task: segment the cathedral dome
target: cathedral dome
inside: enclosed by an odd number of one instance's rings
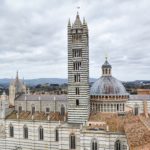
[[[93,84],[91,88],[90,93],[92,95],[128,95],[128,94],[124,86],[121,82],[121,81],[118,80],[111,75],[111,71],[112,67],[111,66],[107,60],[107,57],[103,65],[102,66],[102,76],[94,83]]]
[[[128,95],[128,93],[127,93],[125,88],[121,82],[115,78],[111,76],[104,76],[100,77],[95,83],[94,82],[91,88],[90,93],[92,95]]]

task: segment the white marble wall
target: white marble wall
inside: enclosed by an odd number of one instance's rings
[[[119,139],[121,141],[122,147],[124,144],[127,148],[127,149],[121,149],[124,150],[128,150],[127,139],[124,133],[114,133],[103,131],[95,131],[80,129],[80,125],[78,124],[69,124],[65,122],[61,122],[61,123],[57,122],[43,121],[25,121],[9,120],[5,120],[6,140],[4,137],[0,136],[0,149],[3,150],[11,150],[17,148],[15,147],[20,147],[24,150],[32,150],[30,149],[37,150],[44,150],[48,149],[53,150],[69,150],[70,141],[69,138],[71,133],[74,133],[76,137],[76,150],[91,150],[91,142],[93,138],[97,140],[98,144],[98,150],[113,150],[115,141]],[[39,126],[42,126],[44,130],[44,140],[42,141],[39,140],[38,130]],[[28,139],[24,139],[23,134],[23,127],[25,124],[28,128],[29,132],[28,136],[29,138]],[[13,138],[9,136],[9,128],[10,122],[14,127],[14,136]],[[57,143],[55,140],[55,129],[57,128],[59,132],[59,140]]]
[[[80,143],[81,143],[80,150],[93,150],[91,149],[92,143],[93,142],[91,141],[96,140],[98,145],[98,150],[114,150],[114,146],[116,141],[119,140],[120,140],[121,144],[122,150],[129,150],[126,137],[124,133],[114,133],[103,131],[87,131],[82,133],[81,132]]]

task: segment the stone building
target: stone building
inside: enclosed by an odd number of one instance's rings
[[[72,26],[69,20],[68,27],[68,95],[35,95],[26,93],[25,86],[20,81],[17,74],[16,80],[10,86],[9,105],[5,93],[3,93],[0,110],[0,149],[5,150],[64,150],[141,150],[149,150],[150,138],[150,95],[129,95],[121,82],[112,76],[112,68],[107,59],[102,66],[102,76],[94,83],[89,90],[89,53],[88,30],[86,20],[81,21],[78,13]]]

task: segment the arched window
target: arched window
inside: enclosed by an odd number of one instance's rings
[[[50,108],[48,107],[46,107],[46,113],[49,113],[50,112]]]
[[[115,150],[121,150],[121,144],[120,140],[117,140],[115,143]]]
[[[107,69],[105,69],[106,75],[107,73]]]
[[[103,72],[104,75],[104,69],[102,70]]]
[[[119,104],[117,104],[117,111],[119,111]]]
[[[18,112],[21,113],[22,111],[22,106],[19,106],[18,108]]]
[[[32,108],[31,112],[32,110],[32,116],[35,112],[35,106],[33,104],[31,110]]]
[[[75,135],[72,133],[70,136],[70,149],[76,149],[76,142]]]
[[[10,124],[9,129],[9,131],[10,137],[14,137],[14,128],[12,124]]]
[[[74,88],[76,89],[76,95],[79,95],[80,93],[79,87]]]
[[[97,103],[96,105],[96,112],[97,110]]]
[[[91,150],[98,150],[98,147],[97,140],[94,139],[94,141],[93,139],[91,145],[92,143],[91,147]]]
[[[39,130],[39,140],[43,140],[44,138],[44,131],[42,127],[40,125]]]
[[[136,105],[134,109],[134,114],[137,115],[139,114],[139,107]]]
[[[25,126],[23,128],[23,134],[25,139],[28,139],[28,128],[29,127]]]
[[[59,141],[59,133],[57,128],[55,131],[55,140],[58,141]]]
[[[76,106],[79,106],[79,99],[76,99]]]
[[[123,102],[123,111],[125,111],[125,104]]]
[[[61,105],[61,115],[64,116],[65,114],[65,109],[64,105]]]

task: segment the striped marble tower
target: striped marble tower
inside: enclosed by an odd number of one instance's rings
[[[89,62],[89,53],[88,28],[86,23],[84,19],[82,24],[80,20],[79,14],[77,13],[75,21],[71,26],[69,19],[68,26],[68,123],[82,123],[88,120],[89,112]]]

